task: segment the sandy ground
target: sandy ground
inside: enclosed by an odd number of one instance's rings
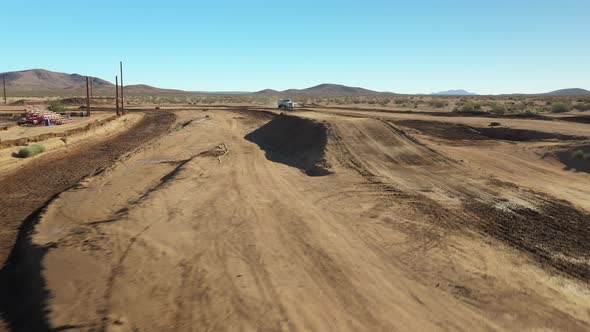
[[[590,259],[587,194],[589,174],[566,171],[552,158],[541,159],[534,151],[559,142],[509,142],[466,140],[462,144],[398,123],[398,115],[361,112],[295,112],[296,117],[273,116],[261,111],[179,111],[174,129],[100,173],[63,192],[29,220],[33,232],[24,232],[20,242],[20,258],[14,267],[30,282],[4,285],[15,289],[3,308],[3,316],[14,330],[205,331],[293,330],[311,331],[476,330],[554,330],[585,331],[590,329]],[[510,126],[577,135],[588,134],[588,125],[571,123],[567,126],[548,121],[510,120]],[[454,122],[485,125],[481,120],[454,118]]]

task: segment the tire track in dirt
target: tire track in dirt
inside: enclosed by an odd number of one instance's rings
[[[129,213],[130,208],[137,206],[142,202],[146,200],[154,193],[164,188],[171,182],[175,180],[180,173],[184,170],[187,164],[197,158],[212,157],[220,158],[228,153],[227,146],[224,142],[213,148],[199,153],[187,159],[173,162],[176,166],[172,170],[161,177],[159,182],[136,199],[130,202],[127,208],[117,212],[112,218],[98,221],[90,222],[89,225],[94,226],[121,221],[121,219]],[[144,233],[150,229],[151,223],[136,234],[130,238],[129,242],[117,262],[113,266],[106,284],[103,307],[101,311],[102,316],[100,325],[102,331],[106,331],[112,322],[110,303],[112,299],[114,285],[117,277],[123,273],[125,261],[134,244],[139,240]],[[192,269],[187,262],[182,262],[180,265],[182,272],[183,288],[188,286],[188,278],[192,273]],[[177,316],[176,323],[177,327],[182,325],[183,317],[187,312],[179,305],[180,310]],[[178,303],[182,303],[181,298]],[[167,160],[166,163],[172,163]],[[219,159],[220,164],[222,159]]]
[[[522,189],[517,185],[510,183],[483,182],[453,160],[426,146],[391,123],[374,117],[391,130],[391,135],[372,133],[374,126],[362,124],[358,126],[335,121],[332,127],[333,144],[338,153],[341,164],[353,169],[372,183],[397,188],[409,196],[402,203],[421,213],[434,224],[448,230],[474,230],[501,241],[507,245],[529,255],[544,268],[571,276],[586,282],[590,280],[590,248],[584,239],[588,238],[590,215],[567,202],[535,191]],[[437,196],[429,197],[428,193],[437,189],[461,203],[455,209],[447,210]],[[362,135],[363,144],[341,138],[347,134],[338,132],[351,129],[358,130],[355,135]],[[435,167],[443,163],[453,170],[438,174]],[[510,201],[509,197],[517,197],[522,203]],[[393,174],[387,169],[396,169]]]
[[[102,311],[102,316],[101,331],[107,331],[108,326],[111,322],[109,321],[111,312],[110,311],[110,304],[112,295],[112,291],[114,286],[115,280],[117,276],[123,273],[124,265],[126,258],[133,246],[137,241],[145,232],[149,230],[150,226],[150,225],[144,227],[141,231],[132,237],[129,242],[123,253],[117,262],[113,267],[107,281],[105,294],[104,297],[104,302],[105,306]]]

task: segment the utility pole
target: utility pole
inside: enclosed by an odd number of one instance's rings
[[[92,102],[93,96],[93,79],[94,78],[90,77],[90,98]]]
[[[124,106],[124,91],[123,74],[123,70],[122,61],[120,61],[120,72],[121,82],[120,86],[121,90],[121,114],[125,115]]]
[[[115,79],[116,85],[115,83],[116,91],[116,97],[115,95],[116,103],[116,113],[118,117],[120,115],[119,104],[119,97],[118,90],[119,92],[118,81],[118,76],[116,76],[116,81]]]
[[[89,116],[91,115],[90,104],[90,98],[89,83],[89,79],[87,75],[86,80],[87,104],[87,115]]]
[[[4,104],[7,104],[6,90],[5,75],[5,74],[2,75],[3,79],[3,88],[4,100]]]

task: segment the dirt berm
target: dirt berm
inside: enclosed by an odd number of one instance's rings
[[[277,162],[301,169],[309,176],[321,176],[330,174],[329,166],[325,158],[325,151],[328,140],[328,129],[323,123],[309,119],[286,115],[282,113],[263,126],[245,136],[246,139],[258,145],[261,149],[265,151],[266,157],[273,162]]]

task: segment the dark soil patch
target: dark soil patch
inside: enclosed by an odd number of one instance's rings
[[[462,124],[458,124],[445,122],[414,120],[401,120],[394,122],[395,124],[417,130],[424,134],[451,141],[464,140],[474,141],[491,140],[524,141],[568,140],[584,140],[586,137],[575,136],[521,129],[515,129],[503,127],[494,127],[486,128],[472,127]]]
[[[570,116],[566,117],[560,117],[559,120],[573,122],[590,124],[590,116]]]
[[[557,140],[582,140],[586,138],[584,137],[567,135],[555,133],[542,132],[538,131],[522,129],[502,128],[477,128],[476,130],[482,135],[486,136],[493,139],[513,141],[534,141]]]
[[[330,174],[327,164],[324,158],[328,135],[326,125],[312,120],[281,114],[276,116],[269,122],[256,130],[245,136],[246,139],[260,146],[261,149],[265,151],[266,157],[270,160],[301,169],[308,175],[313,176],[321,176]]]
[[[568,202],[538,194],[534,194],[541,204],[538,210],[523,207],[499,209],[488,203],[474,202],[466,204],[466,210],[479,218],[480,228],[487,234],[529,254],[544,266],[549,266],[567,274],[585,281],[590,281],[590,266],[588,262],[590,255],[590,214],[577,209]]]
[[[554,120],[554,118],[534,113],[516,113],[512,114],[505,114],[501,116],[496,116],[499,118],[520,119],[531,119],[535,120],[552,121]]]

